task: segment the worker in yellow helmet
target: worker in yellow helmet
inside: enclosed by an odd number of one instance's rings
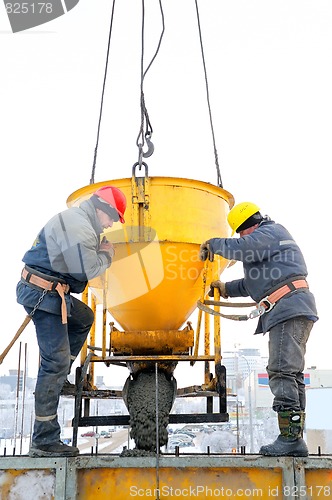
[[[259,211],[259,207],[255,204],[250,202],[244,202],[234,206],[229,213],[227,218],[234,235],[235,231],[239,233],[247,228],[254,226],[257,222],[257,224],[262,221],[262,217]]]
[[[200,246],[200,259],[204,261],[208,258],[213,261],[214,254],[220,255],[227,259],[243,262],[244,277],[224,283],[218,280],[211,284],[209,295],[213,296],[213,289],[218,288],[222,297],[226,299],[230,297],[250,296],[257,304],[256,314],[259,319],[255,334],[269,332],[269,356],[267,369],[270,389],[274,396],[273,410],[277,412],[280,434],[274,442],[260,448],[260,454],[268,456],[308,456],[308,448],[302,437],[305,417],[305,392],[304,373],[306,344],[314,323],[318,319],[314,296],[310,290],[306,278],[308,273],[303,254],[291,234],[280,224],[274,222],[267,216],[263,217],[258,206],[251,202],[244,202],[233,206],[228,215],[228,222],[234,233],[239,233],[239,238],[211,238]]]

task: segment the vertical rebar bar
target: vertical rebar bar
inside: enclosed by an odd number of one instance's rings
[[[21,354],[22,342],[20,342],[19,347],[18,367],[17,376],[16,398],[15,408],[14,425],[14,438],[13,455],[15,455],[16,445],[16,439],[18,423],[18,418],[19,398],[19,392],[20,380],[21,360]]]
[[[31,445],[32,439],[33,428],[34,418],[34,414],[33,410],[31,410],[30,419],[30,431],[29,442],[29,446]]]
[[[156,361],[155,366],[155,387],[156,409],[156,494],[156,500],[159,500],[160,497],[159,492],[159,414],[158,393],[158,364]]]
[[[22,443],[24,430],[24,426],[25,406],[25,400],[26,388],[27,368],[27,343],[25,343],[24,358],[24,372],[23,376],[22,397],[22,414],[21,421],[20,442],[20,455],[22,455]]]

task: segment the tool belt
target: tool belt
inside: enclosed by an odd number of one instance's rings
[[[21,275],[21,279],[28,284],[34,285],[38,288],[42,290],[46,290],[50,292],[55,291],[58,293],[61,298],[61,311],[62,323],[65,324],[67,323],[67,309],[65,300],[65,296],[69,291],[69,285],[65,283],[63,279],[56,279],[55,277],[46,275],[35,270],[27,266],[23,270]]]
[[[304,276],[300,276],[302,277],[297,277],[283,284],[279,283],[275,288],[271,289],[269,295],[268,295],[260,300],[257,305],[257,310],[258,308],[261,312],[257,315],[261,315],[265,313],[270,311],[280,299],[285,297],[290,294],[296,290],[303,289],[308,289],[309,286]]]

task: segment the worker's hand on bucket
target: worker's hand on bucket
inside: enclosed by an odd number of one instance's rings
[[[208,258],[211,263],[214,259],[214,254],[210,247],[209,241],[206,241],[200,245],[199,257],[201,261],[206,261]]]
[[[228,296],[226,292],[226,284],[220,281],[221,280],[216,280],[210,284],[210,289],[208,293],[208,294],[210,297],[214,297],[214,290],[216,287],[219,291],[220,292],[220,296],[227,300]]]
[[[115,250],[113,244],[110,242],[104,237],[99,247],[99,251],[107,253],[111,260],[113,259],[115,252]]]

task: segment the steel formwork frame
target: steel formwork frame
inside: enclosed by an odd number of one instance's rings
[[[332,498],[332,456],[312,456],[305,458],[279,457],[264,457],[257,455],[182,455],[178,457],[167,455],[159,457],[157,469],[155,457],[120,457],[116,455],[81,456],[73,458],[54,458],[4,457],[0,458],[0,498],[10,498],[10,493],[18,495],[18,489],[29,491],[34,479],[41,482],[43,475],[52,479],[45,493],[50,500],[70,500],[109,499],[122,500],[131,496],[136,492],[140,498],[151,498],[151,491],[159,489],[161,493],[166,487],[168,492],[172,491],[177,498],[188,498],[189,487],[198,498],[220,498],[222,487],[226,497],[232,492],[234,498],[250,497],[267,499],[276,498],[285,500],[290,498],[319,500],[321,498]],[[28,496],[20,496],[15,497],[27,500]]]

